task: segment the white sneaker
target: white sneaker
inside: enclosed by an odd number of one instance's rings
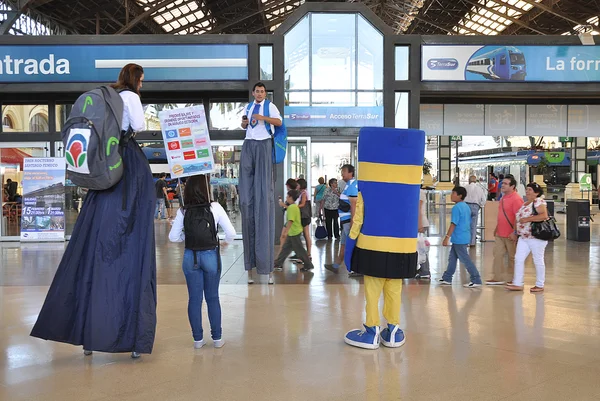
[[[452,283],[447,281],[443,279],[439,279],[438,282],[440,285],[444,285],[451,286],[452,284]]]
[[[214,347],[217,348],[222,348],[225,344],[225,342],[222,338],[218,340],[214,340]]]
[[[274,283],[274,279],[273,276],[270,276],[268,280],[268,284],[271,285],[275,284]]]
[[[482,284],[478,284],[471,282],[467,283],[469,284],[464,284],[463,287],[468,288],[473,288],[482,287]]]
[[[194,347],[195,349],[199,349],[203,347],[206,344],[204,340],[199,340],[201,341],[194,341]]]

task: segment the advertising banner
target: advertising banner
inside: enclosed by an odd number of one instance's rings
[[[362,127],[367,126],[382,127],[384,123],[383,118],[383,106],[365,107],[312,107],[286,106],[284,110],[285,123],[287,127]]]
[[[65,182],[66,164],[64,158],[24,158],[23,171],[23,199],[21,223],[21,241],[65,241]]]
[[[422,50],[422,81],[476,81],[499,82],[519,81],[538,82],[600,82],[600,46],[528,46],[434,45],[423,45]]]
[[[248,44],[242,44],[128,45],[21,45],[0,46],[0,82],[113,82],[121,69],[128,63],[136,63],[144,68],[146,82],[240,80],[248,80]]]
[[[164,110],[159,113],[159,117],[167,159],[172,178],[178,178],[202,174],[211,173],[214,168],[214,163],[205,110],[201,105],[191,107],[169,110]]]

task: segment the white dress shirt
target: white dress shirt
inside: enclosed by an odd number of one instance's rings
[[[483,187],[476,183],[471,183],[466,187],[467,195],[464,202],[468,203],[477,204],[481,207],[485,206],[487,198],[485,191]]]
[[[248,106],[246,106],[246,114],[248,118],[248,125],[246,131],[246,139],[262,141],[271,138],[266,128],[265,121],[259,119],[257,124],[254,128],[249,124],[252,120],[252,116],[253,112],[256,102],[252,102],[250,106],[250,110],[248,110]],[[278,119],[282,121],[281,115],[278,109],[273,102],[269,102],[269,117]],[[265,116],[264,107],[265,99],[260,104],[259,114]],[[272,124],[271,127],[271,132],[273,133],[275,128]]]
[[[225,233],[225,242],[230,243],[234,241],[236,235],[236,231],[222,206],[218,202],[213,202],[211,205],[211,209],[216,225],[221,227]],[[184,225],[184,214],[181,208],[178,211],[169,234],[169,240],[172,242],[182,242],[185,240]]]
[[[125,132],[130,126],[134,132],[144,131],[145,127],[145,119],[144,110],[139,96],[134,92],[127,90],[128,91],[123,91],[119,94],[124,103],[123,117],[121,127]]]

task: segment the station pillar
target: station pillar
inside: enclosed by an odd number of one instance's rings
[[[452,182],[453,175],[451,161],[451,136],[438,136],[438,182],[436,186],[436,190],[450,190],[454,188],[454,184]]]
[[[571,178],[565,189],[565,203],[567,199],[573,199],[588,198],[589,193],[581,193],[579,184],[581,176],[587,172],[587,137],[574,137],[573,139],[571,153]],[[592,197],[589,195],[590,203]]]

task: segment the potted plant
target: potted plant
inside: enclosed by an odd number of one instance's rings
[[[423,185],[426,187],[433,187],[433,178],[431,175],[432,163],[426,158],[424,159],[423,170]]]

